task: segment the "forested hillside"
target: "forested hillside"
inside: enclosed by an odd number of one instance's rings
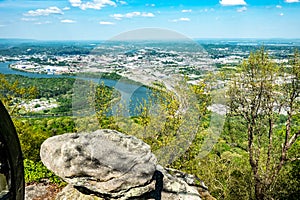
[[[197,107],[193,111],[199,114],[197,129],[187,150],[172,162],[160,161],[168,167],[176,168],[199,177],[206,183],[212,195],[218,199],[298,199],[300,195],[300,139],[300,57],[297,50],[289,59],[288,65],[283,65],[273,62],[268,54],[263,48],[253,53],[235,68],[228,70],[219,69],[218,73],[210,74],[196,85],[189,85],[189,89],[197,99]],[[64,184],[59,180],[40,163],[39,151],[40,145],[46,138],[63,133],[81,131],[75,126],[79,117],[71,116],[73,78],[31,79],[19,76],[0,75],[0,96],[13,118],[21,142],[24,158],[26,178],[27,183],[39,181],[43,178],[49,178],[53,183]],[[108,110],[116,103],[120,94],[114,92],[113,89],[100,84],[96,86],[95,110],[98,121],[96,128],[108,128],[117,130],[140,138],[150,145],[153,152],[159,149],[176,145],[181,126],[185,123],[179,100],[174,92],[168,91],[163,83],[157,83],[151,88],[152,92],[148,101],[142,102],[138,108],[140,115],[128,117],[125,124],[130,124],[131,129],[126,128],[113,116],[108,114]],[[199,156],[205,138],[209,136],[213,130],[209,130],[212,112],[208,107],[212,104],[212,94],[217,91],[215,84],[219,79],[226,83],[223,91],[226,98],[227,115],[218,114],[220,118],[226,118],[220,137],[209,153],[205,157]],[[39,117],[40,114],[27,113],[19,106],[23,102],[43,98],[47,101],[54,99],[58,106],[41,113],[45,117]],[[150,108],[154,105],[161,105],[154,113]],[[90,117],[86,116],[80,119],[89,124]],[[190,133],[186,132],[180,138],[190,137]],[[164,121],[152,116],[165,116]],[[154,124],[160,128],[151,126]]]

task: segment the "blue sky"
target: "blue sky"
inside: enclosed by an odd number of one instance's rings
[[[175,0],[92,0],[58,0],[54,1],[36,0],[0,0],[0,38],[21,38],[45,40],[105,40],[124,32],[136,29],[153,27],[175,31],[191,38],[300,38],[300,0],[261,0],[257,1],[251,0],[187,0],[183,1]]]

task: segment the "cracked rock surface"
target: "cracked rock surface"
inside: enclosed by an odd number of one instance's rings
[[[41,146],[41,159],[45,166],[70,184],[57,195],[56,199],[117,199],[121,200],[130,199],[178,199],[201,200],[196,187],[190,186],[187,182],[169,174],[164,168],[157,164],[157,159],[151,151],[150,146],[135,137],[126,135],[116,131],[104,129],[89,133],[69,133],[48,138]]]

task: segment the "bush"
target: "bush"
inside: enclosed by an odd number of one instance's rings
[[[37,162],[27,159],[25,159],[24,162],[25,184],[26,183],[41,182],[42,179],[49,179],[51,183],[54,183],[61,186],[65,185],[65,182],[64,182],[57,176],[50,171],[43,165],[41,161]]]

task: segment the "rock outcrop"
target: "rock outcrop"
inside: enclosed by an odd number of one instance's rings
[[[45,179],[44,179],[37,183],[32,183],[31,185],[27,185],[25,188],[25,200],[51,200],[55,199],[57,194],[63,189],[55,184],[51,184],[49,180]]]
[[[170,169],[165,169],[161,166],[157,164],[157,159],[152,153],[149,146],[140,140],[132,136],[125,135],[119,132],[111,130],[98,130],[91,133],[72,133],[51,137],[44,142],[41,147],[41,158],[46,167],[70,184],[57,195],[57,199],[127,199],[174,199],[199,200],[201,199],[196,187],[191,180],[186,179],[185,175],[177,176],[179,171],[173,175],[170,174]]]

